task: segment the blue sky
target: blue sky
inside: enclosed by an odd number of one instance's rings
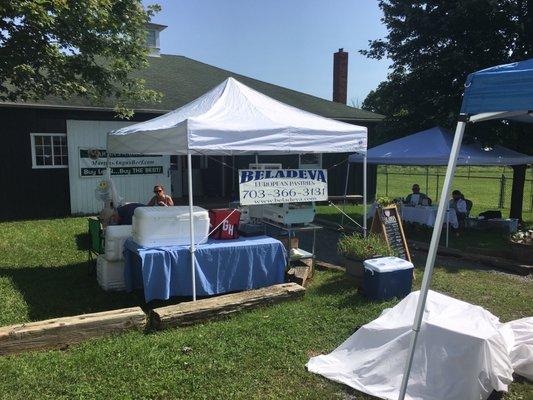
[[[369,92],[386,78],[389,62],[385,60],[370,60],[357,53],[358,49],[366,48],[368,40],[386,36],[386,31],[380,20],[381,14],[376,1],[369,0],[161,0],[148,1],[144,0],[144,4],[159,3],[163,9],[152,21],[169,26],[161,35],[161,48],[163,53],[181,55],[245,75],[328,99],[332,97],[332,75],[333,53],[342,47],[349,52],[348,104],[360,104]]]

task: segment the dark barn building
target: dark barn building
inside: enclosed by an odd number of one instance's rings
[[[78,98],[69,100],[49,99],[34,103],[0,103],[0,118],[3,128],[1,132],[3,144],[0,148],[0,220],[20,219],[94,213],[98,204],[94,198],[94,189],[99,181],[85,177],[79,173],[81,166],[80,155],[84,148],[105,147],[105,135],[107,131],[131,122],[147,120],[177,108],[195,99],[231,76],[245,84],[279,101],[319,115],[367,127],[370,135],[383,116],[239,75],[181,56],[157,54],[157,47],[148,68],[140,73],[148,87],[163,92],[163,101],[155,105],[143,104],[135,106],[135,114],[130,122],[117,120],[112,103],[95,105]],[[194,156],[193,179],[196,193],[202,196],[231,198],[238,190],[234,177],[237,169],[246,167],[256,159],[252,156],[220,157]],[[162,163],[164,170],[160,176],[146,177],[122,177],[124,190],[143,190],[141,199],[150,195],[149,187],[157,180],[170,184],[173,196],[178,198],[186,195],[186,172],[182,157],[172,157]],[[329,170],[330,194],[344,194],[347,154],[324,154],[321,159],[322,169],[337,166]],[[284,168],[299,168],[299,156],[259,156],[259,162],[282,163]],[[351,166],[349,186],[349,194],[362,193],[362,165]],[[369,166],[369,199],[375,192],[375,169]],[[129,185],[126,179],[145,179]],[[156,40],[154,47],[158,44],[158,33],[162,28],[156,27]]]

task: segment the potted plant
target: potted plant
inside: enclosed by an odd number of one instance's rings
[[[389,197],[385,196],[381,196],[377,198],[375,202],[379,208],[382,208],[395,204],[395,200]]]
[[[528,229],[530,230],[519,231],[510,236],[512,258],[513,257],[516,260],[522,262],[526,264],[531,264],[533,261],[533,229]]]
[[[374,234],[369,234],[366,238],[356,234],[343,236],[339,239],[338,246],[338,252],[343,258],[346,273],[352,277],[356,278],[358,287],[361,287],[364,274],[364,261],[373,258],[391,256],[395,255],[394,251],[390,248],[381,236]]]

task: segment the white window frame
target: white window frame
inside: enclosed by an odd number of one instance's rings
[[[35,136],[63,137],[67,138],[67,133],[30,133],[31,143],[32,167],[32,169],[64,169],[70,167],[67,165],[37,165],[36,160],[36,155]],[[54,146],[52,140],[52,158],[52,162],[54,162]],[[68,145],[67,147],[67,153],[68,151]],[[67,160],[69,155],[67,154]]]

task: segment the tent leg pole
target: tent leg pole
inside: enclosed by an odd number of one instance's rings
[[[195,254],[194,231],[194,222],[193,215],[194,217],[193,206],[193,197],[192,174],[192,156],[190,152],[188,152],[187,157],[188,186],[189,207],[190,227],[190,245],[191,265],[192,287],[192,293],[193,301],[196,301],[196,289],[195,264]]]
[[[343,213],[345,213],[346,201],[348,200],[346,199],[348,188],[348,184],[350,168],[350,164],[348,160],[347,162],[346,179],[345,183],[343,205]],[[344,226],[344,214],[342,214],[341,219],[341,226],[345,227]]]
[[[450,209],[449,209],[447,210],[446,211],[446,248],[448,248],[448,244],[450,239]]]
[[[425,192],[426,194],[429,193],[429,166],[426,166],[426,190]]]
[[[445,215],[447,208],[447,200],[450,190],[457,163],[457,159],[466,126],[466,122],[458,122],[455,133],[452,147],[438,209],[427,258],[420,292],[415,316],[412,329],[410,345],[400,389],[398,400],[404,400],[406,393],[415,350],[417,340],[423,317],[426,301],[434,266],[437,251]]]
[[[363,162],[363,230],[363,234],[365,238],[367,235],[367,155],[365,154]]]

